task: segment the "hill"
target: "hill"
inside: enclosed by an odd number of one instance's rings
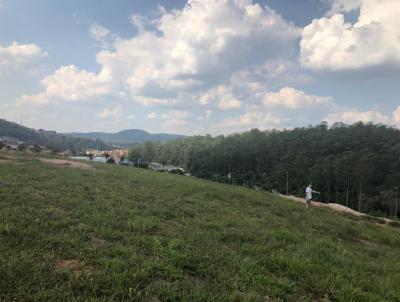
[[[400,162],[396,159],[400,158],[400,130],[395,128],[379,124],[368,124],[358,123],[347,125],[339,123],[329,127],[324,123],[314,126],[285,130],[273,130],[261,131],[257,129],[242,133],[216,137],[206,136],[196,136],[163,144],[149,143],[132,147],[130,158],[135,161],[141,159],[185,167],[191,174],[199,177],[253,187],[261,187],[267,190],[273,189],[285,194],[289,191],[291,195],[304,196],[305,188],[311,182],[315,189],[321,192],[320,200],[344,204],[358,211],[393,217],[396,211],[400,216],[400,206],[395,207],[400,183]]]
[[[111,147],[99,139],[77,138],[68,136],[57,133],[54,131],[47,131],[41,130],[37,131],[33,129],[21,126],[19,124],[0,119],[0,137],[5,136],[15,138],[27,143],[32,144],[41,145],[50,148],[60,150],[73,150],[77,152],[86,150],[87,149],[94,149],[107,150]]]
[[[186,137],[182,135],[161,133],[159,134],[151,134],[145,131],[137,129],[130,129],[128,130],[123,130],[119,132],[115,133],[100,132],[78,133],[67,133],[67,135],[78,137],[95,139],[99,139],[111,144],[114,144],[128,147],[135,144],[142,143],[147,141],[156,142],[165,142],[173,140]]]
[[[378,218],[350,216],[322,208],[307,210],[304,206],[264,192],[202,180],[127,167],[91,163],[91,169],[51,165],[26,156],[2,152],[0,160],[0,300],[11,301],[267,301],[397,301],[400,296],[400,229],[397,224],[382,224]]]

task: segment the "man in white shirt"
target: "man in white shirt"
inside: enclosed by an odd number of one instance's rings
[[[310,184],[306,189],[306,195],[307,207],[308,209],[311,205],[312,199],[312,193],[320,194],[320,192],[312,190],[312,185]]]

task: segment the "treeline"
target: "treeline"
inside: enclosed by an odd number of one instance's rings
[[[182,166],[195,176],[223,182],[261,188],[300,196],[304,196],[305,187],[310,183],[322,194],[318,197],[321,201],[337,202],[355,209],[371,213],[394,215],[397,190],[400,180],[400,130],[382,125],[357,123],[352,125],[338,123],[329,128],[324,122],[314,127],[299,128],[281,131],[275,130],[262,131],[255,129],[245,133],[214,137],[209,136],[197,136],[169,142],[163,144],[147,142],[130,149],[130,159],[134,161],[157,162]]]
[[[73,137],[60,134],[53,131],[38,131],[19,125],[15,123],[0,119],[0,137],[11,137],[30,144],[44,146],[53,149],[57,151],[70,150],[75,153],[78,153],[87,149],[107,150],[111,148],[102,141],[97,139],[90,139]]]

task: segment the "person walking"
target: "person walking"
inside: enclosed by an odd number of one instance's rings
[[[320,194],[320,192],[316,191],[315,192],[312,188],[312,185],[310,184],[306,189],[306,196],[307,208],[309,208],[311,206],[312,198],[313,200],[312,195],[313,193]]]

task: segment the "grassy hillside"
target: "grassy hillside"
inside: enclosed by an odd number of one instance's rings
[[[35,144],[45,146],[53,149],[62,150],[70,149],[79,152],[88,149],[94,149],[107,150],[111,147],[98,139],[80,138],[63,135],[52,131],[45,131],[37,132],[36,130],[19,125],[15,123],[0,119],[0,136],[5,136],[15,138],[30,144]]]
[[[42,163],[35,159],[26,157],[10,158],[10,153],[0,153],[0,301],[146,301],[400,301],[400,227],[380,224],[378,219],[353,217],[318,208],[306,210],[304,206],[261,192],[194,179],[131,168],[94,163],[95,170],[84,170]]]

